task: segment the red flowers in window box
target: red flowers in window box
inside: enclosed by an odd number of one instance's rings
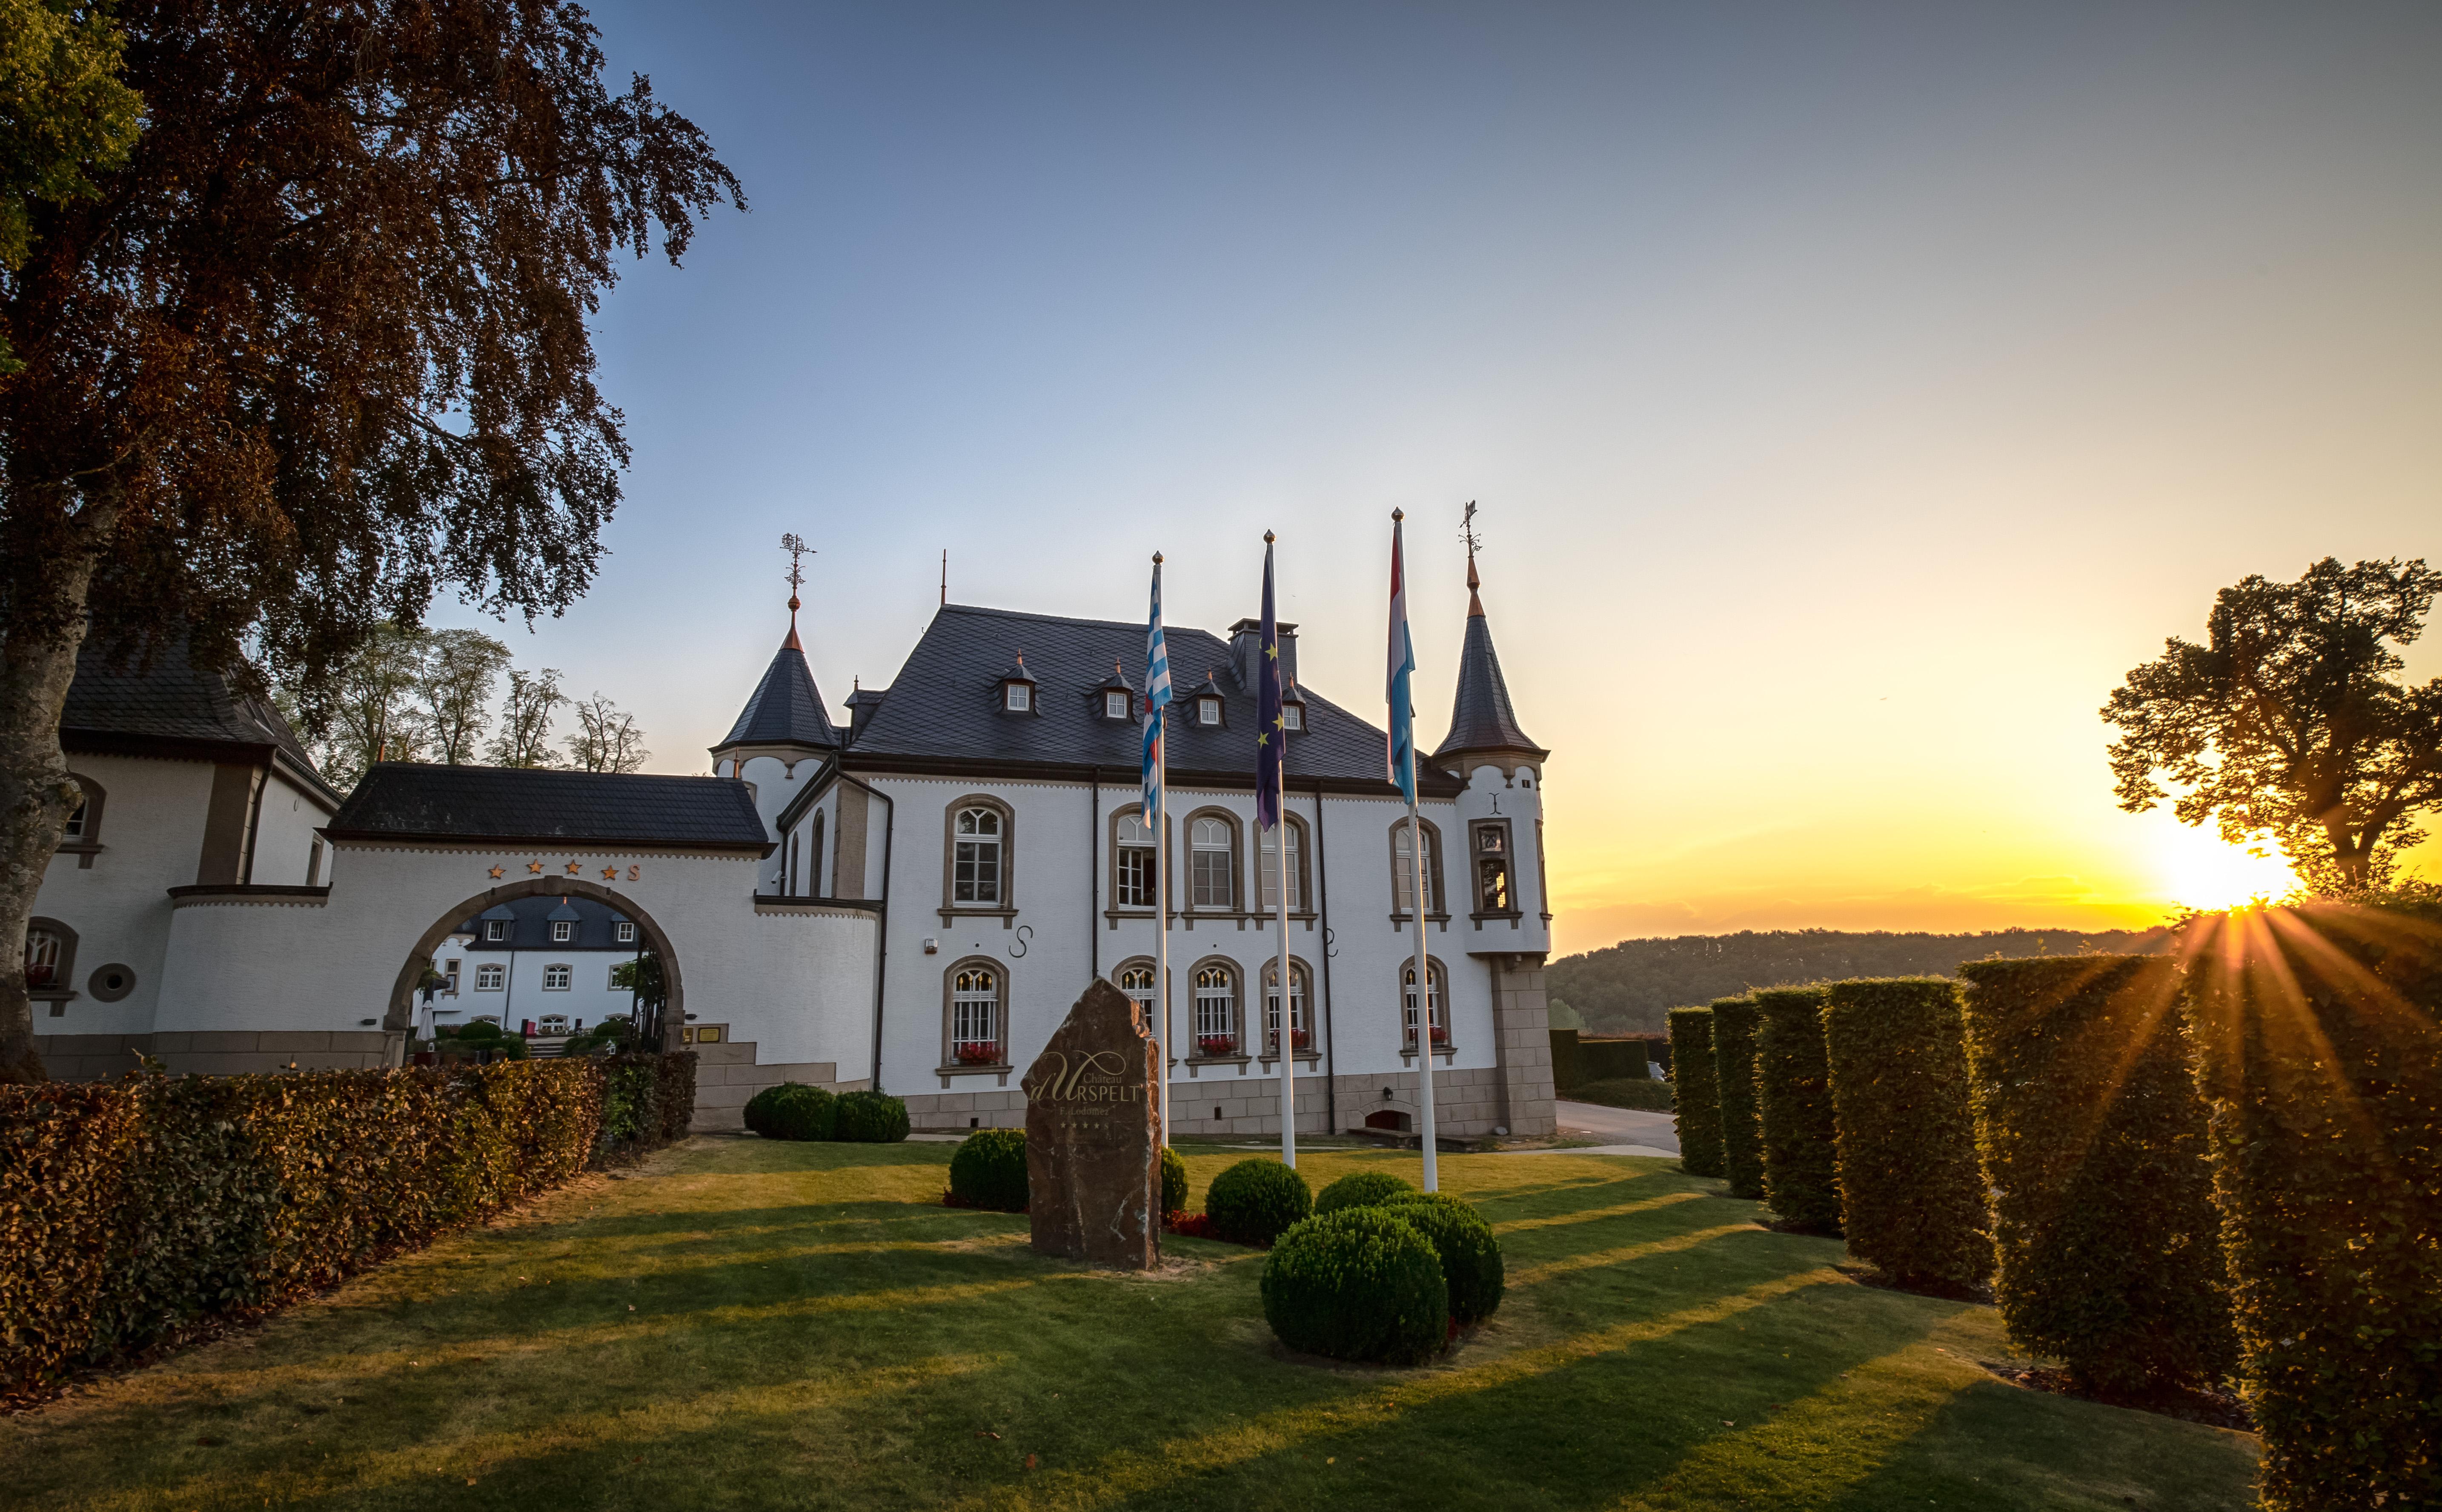
[[[1199,1052],[1207,1057],[1234,1054],[1238,1047],[1235,1035],[1220,1034],[1200,1035],[1196,1042]]]
[[[1435,1045],[1445,1045],[1449,1043],[1449,1036],[1447,1029],[1436,1024],[1431,1030],[1431,1040]],[[1408,1043],[1412,1045],[1415,1039],[1414,1028],[1411,1026],[1408,1030],[1406,1038]]]
[[[1309,1030],[1302,1029],[1292,1029],[1292,1045],[1295,1049],[1303,1050],[1309,1047],[1311,1037]],[[1271,1048],[1277,1052],[1279,1041],[1279,1034],[1277,1030],[1271,1030],[1268,1036],[1268,1042]]]
[[[28,964],[25,969],[26,984],[30,989],[47,986],[52,981],[56,968],[49,964]]]
[[[990,1042],[962,1042],[954,1047],[954,1058],[961,1065],[995,1065],[1001,1062],[1002,1050],[1000,1044]]]

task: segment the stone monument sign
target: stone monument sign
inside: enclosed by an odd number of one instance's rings
[[[1027,1153],[1032,1248],[1040,1252],[1121,1268],[1148,1268],[1158,1261],[1160,1167],[1157,1085],[1158,1045],[1148,1034],[1137,1005],[1106,980],[1090,985],[1020,1082],[1027,1097]]]

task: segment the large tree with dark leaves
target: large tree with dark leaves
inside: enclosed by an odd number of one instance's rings
[[[2202,646],[2173,637],[2160,659],[2133,669],[2101,713],[2124,733],[2109,749],[2122,808],[2132,812],[2147,810],[2176,788],[2175,813],[2191,826],[2213,822],[2232,844],[2267,837],[2278,843],[2308,887],[2342,895],[2392,882],[2400,852],[2420,839],[2415,817],[2442,804],[2442,678],[2417,687],[2397,678],[2405,664],[2396,649],[2417,639],[2442,580],[2422,559],[2362,561],[2350,568],[2325,557],[2292,584],[2252,575],[2217,594]]]
[[[696,220],[741,191],[694,124],[658,105],[641,76],[622,94],[606,88],[596,33],[577,6],[532,0],[131,0],[111,12],[125,36],[123,79],[144,100],[144,129],[122,167],[93,170],[94,197],[28,201],[28,255],[0,280],[0,327],[25,367],[0,384],[0,1079],[36,1077],[21,948],[34,895],[74,800],[56,731],[80,644],[89,635],[136,659],[164,637],[188,637],[198,660],[236,666],[241,644],[315,707],[335,667],[382,621],[412,625],[441,590],[493,611],[555,612],[587,588],[628,454],[619,413],[596,390],[588,324],[623,255],[683,254]]]

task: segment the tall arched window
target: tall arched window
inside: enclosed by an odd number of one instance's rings
[[[1239,1051],[1236,971],[1226,963],[1211,962],[1196,968],[1194,976],[1195,1046],[1197,1053],[1206,1056],[1232,1055]]]
[[[1263,910],[1269,912],[1279,907],[1280,884],[1280,838],[1285,834],[1287,847],[1287,907],[1290,912],[1305,911],[1305,890],[1303,825],[1292,816],[1284,816],[1281,825],[1261,834],[1258,848],[1259,885]]]
[[[1312,1047],[1312,1022],[1310,1005],[1310,978],[1305,963],[1293,958],[1290,967],[1291,999],[1290,1008],[1294,1047],[1302,1051]],[[1278,962],[1267,962],[1264,972],[1266,1005],[1266,1045],[1267,1052],[1278,1053],[1281,1008],[1278,986]]]
[[[1143,960],[1132,960],[1121,964],[1114,971],[1114,982],[1121,992],[1142,1010],[1144,1021],[1150,1030],[1158,1035],[1161,1031],[1155,963]]]
[[[1157,906],[1158,885],[1156,865],[1155,836],[1137,809],[1117,815],[1114,835],[1115,874],[1114,900],[1115,907],[1150,909]]]
[[[809,852],[806,859],[804,879],[809,896],[824,896],[823,875],[827,827],[827,813],[817,811],[811,829]]]
[[[47,928],[36,927],[27,931],[24,965],[27,988],[37,990],[55,986],[61,981],[64,949],[60,936]]]
[[[999,906],[1003,894],[1001,884],[1004,837],[1003,816],[994,809],[980,807],[960,808],[955,817],[952,902],[955,906]]]
[[[1190,824],[1192,907],[1201,910],[1230,911],[1235,907],[1233,853],[1234,827],[1228,819],[1213,814],[1194,817]]]
[[[72,986],[79,936],[71,927],[54,919],[36,917],[29,920],[24,960],[27,986],[30,998],[50,1003],[50,1016],[64,1016],[65,1002],[76,995]]]
[[[1412,829],[1403,818],[1394,826],[1392,832],[1394,912],[1403,915],[1414,912],[1415,867]],[[1438,913],[1438,858],[1433,829],[1429,825],[1424,828],[1424,912],[1429,915]]]
[[[1004,981],[999,966],[984,961],[968,961],[952,968],[949,1011],[949,1051],[952,1064],[992,1066],[1005,1063],[1002,1014]]]
[[[1429,959],[1429,986],[1431,1038],[1434,1045],[1447,1045],[1450,1038],[1446,976],[1442,962]],[[1404,1036],[1406,1047],[1412,1048],[1416,1040],[1417,1010],[1414,963],[1412,958],[1401,966]]]

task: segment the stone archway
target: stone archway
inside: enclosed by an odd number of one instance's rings
[[[681,964],[668,936],[649,913],[621,892],[579,878],[544,878],[503,884],[472,896],[447,911],[424,933],[401,969],[383,1025],[390,1030],[411,1029],[417,986],[435,951],[458,924],[484,909],[518,899],[538,896],[583,896],[614,908],[637,924],[647,943],[660,957],[667,1000],[663,1018],[665,1049],[685,1021]]]

